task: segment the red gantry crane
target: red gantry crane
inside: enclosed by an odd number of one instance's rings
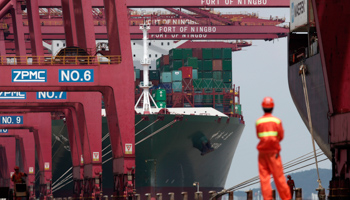
[[[0,59],[0,91],[15,92],[76,92],[83,92],[89,94],[96,92],[102,93],[108,122],[113,159],[113,166],[114,196],[119,199],[125,199],[134,195],[135,154],[134,99],[133,67],[130,39],[141,39],[141,33],[138,29],[139,20],[132,17],[130,8],[156,7],[166,8],[175,14],[165,16],[151,15],[150,19],[152,23],[150,34],[150,39],[261,39],[269,40],[281,37],[285,37],[288,31],[284,28],[275,26],[284,20],[270,18],[266,20],[259,19],[254,16],[232,15],[224,15],[213,13],[209,10],[197,9],[202,7],[289,7],[289,0],[227,0],[223,1],[215,0],[202,0],[170,1],[156,0],[152,1],[134,0],[27,0],[0,0],[0,55],[5,57]],[[50,193],[51,161],[51,142],[50,125],[51,115],[47,113],[25,113],[21,114],[4,114],[3,117],[23,116],[24,125],[15,124],[1,124],[0,128],[28,128],[34,131],[34,135],[39,153],[40,170],[44,175],[41,180],[43,193]],[[66,39],[66,46],[73,46],[92,51],[86,51],[86,56],[75,53],[70,56],[64,55],[56,57],[46,56],[42,42],[54,39]],[[102,62],[96,55],[96,39],[107,39],[109,44],[109,51]],[[97,162],[89,166],[84,164],[84,175],[86,170],[91,171],[84,178],[91,180],[96,179],[95,173],[100,171],[101,163]],[[82,149],[83,158],[91,158],[95,151],[101,152],[97,139],[95,143],[90,143],[88,147]],[[78,99],[69,99],[65,102],[57,102],[56,108],[66,107],[68,102],[84,102],[84,94]],[[87,198],[102,198],[95,195],[94,190],[84,190]],[[9,62],[6,58],[7,53],[15,53],[17,57],[12,57],[15,64]],[[188,14],[173,8],[186,8],[193,14]],[[8,102],[5,107],[10,108],[18,106],[15,102]],[[185,18],[190,24],[174,25]],[[42,108],[47,102],[38,102],[37,106]],[[39,127],[43,127],[47,131],[39,132]],[[28,62],[27,54],[32,62]],[[81,120],[85,116],[77,116]],[[3,149],[0,155],[5,155]],[[71,123],[69,129],[74,128]]]

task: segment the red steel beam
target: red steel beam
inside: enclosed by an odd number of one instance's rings
[[[4,36],[4,31],[2,30],[0,30],[0,56],[5,56],[6,54],[6,46],[5,46],[6,44]]]
[[[216,14],[209,13],[208,11],[199,9],[200,8],[185,8],[190,11],[198,14],[203,15],[210,18],[211,19],[213,19],[220,22],[227,24],[232,24],[235,22],[230,21],[230,20],[216,15]]]
[[[6,159],[7,163],[2,163],[0,164],[1,168],[6,168],[7,166],[7,171],[5,175],[6,178],[5,181],[8,185],[4,186],[7,187],[13,188],[14,185],[12,181],[10,181],[11,176],[14,172],[14,168],[16,165],[16,138],[12,137],[0,137],[0,144],[3,148],[4,147],[6,157],[5,161]],[[7,165],[5,166],[1,166],[5,164]]]
[[[25,96],[25,99],[0,99],[0,108],[4,110],[7,106],[10,109],[14,109],[22,106],[29,105],[34,108],[36,107],[40,108],[49,106],[51,107],[55,106],[60,107],[68,106],[66,107],[74,107],[78,113],[79,117],[78,118],[79,130],[81,138],[87,137],[82,142],[82,144],[85,144],[84,149],[85,153],[87,153],[84,158],[85,164],[90,164],[94,163],[97,164],[103,160],[94,161],[91,156],[93,152],[99,152],[100,155],[102,146],[99,141],[99,134],[102,138],[102,133],[99,127],[102,127],[101,114],[102,97],[99,92],[77,93],[67,92],[62,92],[58,94],[54,94],[51,92],[45,92],[45,96],[49,96],[47,95],[50,94],[51,98],[41,99],[37,97],[43,92],[21,92],[21,94]],[[60,96],[66,96],[66,99],[60,99],[59,95]],[[8,93],[4,95],[14,95],[9,93]]]
[[[95,35],[93,31],[94,29],[93,18],[91,12],[92,7],[91,2],[92,1],[74,0],[73,3],[75,16],[74,16],[76,28],[76,33],[78,37],[77,38],[78,46],[85,49],[92,49],[96,48],[95,39]]]
[[[9,0],[0,0],[0,10],[9,2],[11,1]]]
[[[186,18],[191,20],[195,22],[201,19],[198,19],[193,16],[182,12],[173,8],[166,8],[166,10],[167,10],[174,13],[179,15],[182,16],[186,17]]]
[[[275,39],[283,37],[285,37],[289,34],[229,34],[231,35],[225,34],[151,34],[150,36],[149,34],[149,39],[156,40],[158,39],[163,40],[177,40],[175,39],[182,40],[204,40],[202,39],[209,40],[234,40],[232,39],[242,40],[246,39],[253,40],[258,40]],[[63,40],[65,39],[64,35],[54,35],[56,36],[48,35],[43,35],[43,39],[48,40]],[[108,39],[106,35],[96,35],[96,39],[99,40],[106,40]],[[142,35],[130,35],[131,39],[137,40],[141,40],[142,39]],[[7,53],[12,53],[8,48]],[[13,39],[13,36],[11,36],[7,39]]]
[[[21,150],[25,150],[22,153],[25,165],[24,170],[24,172],[28,175],[27,180],[27,184],[29,187],[29,195],[30,197],[34,197],[35,174],[35,144],[34,137],[33,133],[29,132],[28,130],[22,129],[11,129],[5,134],[0,134],[6,136],[19,136],[23,144],[23,149]]]
[[[46,186],[51,185],[52,177],[52,161],[51,138],[51,134],[46,134],[51,132],[51,117],[50,113],[25,113],[23,114],[1,114],[0,117],[5,116],[23,116],[23,124],[0,124],[0,129],[19,129],[17,128],[25,129],[29,129],[34,132],[36,147],[37,154],[41,176],[40,181],[41,185],[45,185]],[[48,190],[51,191],[51,189]]]
[[[81,140],[79,136],[79,125],[77,121],[77,109],[76,109],[79,105],[78,106],[71,102],[71,107],[59,105],[56,103],[47,103],[47,105],[41,105],[38,108],[38,103],[29,102],[25,101],[26,102],[6,103],[2,102],[0,110],[4,113],[11,113],[13,112],[20,113],[24,112],[28,113],[43,112],[64,112],[66,119],[67,126],[69,137],[70,147],[72,159],[73,167],[73,178],[75,186],[74,191],[75,197],[80,197],[80,194],[82,191],[80,184],[84,179],[83,169],[84,165],[79,161],[82,155]],[[92,177],[86,172],[86,176]]]
[[[2,19],[13,7],[13,3],[12,2],[8,2],[1,10],[0,8],[0,19]]]
[[[64,17],[63,17],[66,42],[67,46],[76,46],[78,45],[77,38],[76,24],[75,22],[74,13],[73,0],[62,0],[62,13]]]
[[[10,181],[9,177],[10,173],[8,168],[6,152],[5,146],[4,148],[0,143],[0,178],[1,176],[0,183],[0,187],[6,187],[10,185]]]
[[[162,34],[160,33],[167,34],[212,34],[210,33],[217,34],[259,34],[284,33],[288,33],[289,29],[284,28],[275,26],[194,26],[189,25],[185,26],[151,26],[151,29],[147,32],[150,34]],[[140,27],[130,26],[130,30],[131,34],[141,34],[140,31],[137,31]]]
[[[160,0],[154,0],[150,1],[140,0],[127,0],[126,2],[128,8],[153,8],[160,7],[158,8],[177,7],[235,7],[289,7],[290,1],[288,0],[166,0],[168,1]],[[53,7],[51,8],[61,7],[61,0],[49,0],[51,1],[43,0],[39,0],[40,7]],[[92,7],[104,7],[103,1],[97,0],[92,0]]]
[[[273,26],[204,26],[178,25],[176,26],[151,26],[151,29],[148,31],[149,35],[154,34],[216,34],[226,34],[224,35],[233,34],[239,34],[243,35],[254,34],[287,34],[289,31],[289,29],[281,27]],[[42,29],[43,39],[49,38],[53,38],[58,35],[64,35],[64,26],[42,26],[41,29]],[[106,34],[107,31],[105,26],[94,26],[96,38],[106,38],[106,36],[101,36]],[[136,35],[142,36],[142,32],[140,31],[138,26],[129,26],[131,36],[135,38]],[[28,27],[24,27],[24,31],[25,35],[29,35],[29,31]],[[10,27],[10,35],[5,39],[12,39],[11,34],[13,33]]]
[[[75,197],[81,197],[80,195],[82,191],[80,184],[84,179],[84,165],[80,161],[82,154],[81,140],[79,136],[79,124],[77,121],[77,110],[78,106],[73,103],[69,108],[68,105],[63,106],[59,104],[55,103],[46,103],[48,104],[38,106],[38,103],[29,102],[25,101],[26,102],[6,103],[2,102],[0,108],[2,114],[7,113],[11,113],[15,112],[19,114],[24,112],[27,113],[46,112],[50,113],[51,112],[62,112],[65,114],[67,125],[72,160],[73,166],[73,171],[72,173],[75,186],[74,191]],[[85,173],[86,177],[91,177],[87,172],[92,170],[86,170]],[[100,171],[96,171],[98,176]],[[89,181],[88,178],[84,181]],[[95,175],[93,179],[95,180]],[[90,152],[87,153],[90,154]]]
[[[41,56],[45,55],[44,54],[42,40],[41,26],[40,21],[38,4],[37,0],[27,0],[26,2],[27,4],[28,20],[30,36],[31,46],[32,55]]]
[[[188,41],[178,47],[179,48],[218,48],[216,47],[220,46],[220,48],[231,48],[233,50],[240,50],[241,48],[237,46],[239,45],[235,43],[217,42],[194,42]]]
[[[115,190],[115,195],[120,195],[133,196],[132,191],[135,185],[134,180],[135,168],[135,152],[132,150],[131,154],[126,154],[125,149],[126,145],[132,145],[133,150],[135,147],[135,128],[134,123],[135,117],[134,112],[134,91],[133,70],[131,67],[133,62],[130,41],[130,33],[127,27],[129,23],[127,16],[128,12],[127,13],[126,1],[116,0],[104,0],[105,10],[105,14],[107,25],[107,32],[109,44],[109,50],[111,55],[121,55],[123,60],[121,66],[114,66],[107,71],[105,71],[101,78],[108,78],[117,84],[111,87],[116,91],[111,92],[111,90],[105,91],[103,95],[106,108],[107,119],[109,128],[113,159],[113,167]],[[115,79],[107,75],[112,73],[116,73]],[[111,134],[114,132],[120,133],[119,137],[118,139],[116,134]],[[110,71],[114,67],[114,72]]]
[[[206,34],[258,34],[281,33],[288,33],[289,29],[281,27],[273,26],[208,26],[186,25],[176,25],[172,26],[151,26],[151,28],[148,32],[149,34],[154,33],[160,33],[173,34],[177,33],[190,34],[190,33],[195,34],[205,33]],[[42,34],[45,35],[49,34],[52,35],[64,34],[64,26],[41,26]],[[106,26],[94,26],[93,29],[96,35],[102,34],[106,34],[107,30],[106,31]],[[130,33],[135,35],[136,34],[142,35],[142,33],[139,29],[139,26],[129,26]],[[27,36],[30,33],[28,27],[24,27],[24,32]],[[10,34],[12,33],[12,29],[10,27]]]
[[[19,1],[16,1],[16,6],[12,9],[11,10],[11,14],[13,26],[14,38],[15,36],[16,54],[18,56],[24,56],[26,55],[25,44],[24,33],[24,29],[22,17],[22,12],[18,9],[21,9],[21,6]],[[21,60],[18,61],[21,62]]]

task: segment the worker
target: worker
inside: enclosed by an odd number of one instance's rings
[[[262,106],[265,114],[260,118],[256,122],[256,131],[257,137],[261,140],[257,146],[259,153],[258,157],[259,167],[259,174],[262,194],[265,200],[272,200],[272,189],[270,183],[270,177],[272,173],[280,198],[283,200],[291,200],[291,195],[283,172],[283,168],[280,153],[281,148],[279,143],[284,138],[284,132],[281,120],[271,114],[273,110],[274,106],[274,100],[270,97],[266,97],[263,99]]]
[[[19,167],[17,166],[14,167],[15,173],[12,175],[11,180],[15,183],[22,183],[24,182],[23,178],[27,176],[27,174],[20,172],[19,171]]]
[[[295,187],[295,185],[294,180],[292,180],[290,175],[288,175],[287,178],[288,178],[287,185],[288,185],[290,190],[291,196],[293,199],[293,193],[294,195],[293,190]]]
[[[19,167],[17,166],[14,167],[15,173],[12,175],[11,180],[15,185],[15,195],[16,193],[16,184],[19,183],[25,183],[24,178],[25,177],[27,177],[27,174],[25,173],[19,172]],[[18,200],[21,200],[21,197],[17,197],[14,199]]]

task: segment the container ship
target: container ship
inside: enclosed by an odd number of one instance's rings
[[[346,18],[337,18],[337,16],[348,15],[347,11],[350,7],[350,2],[342,0],[334,2],[319,0],[303,1],[293,0],[291,3],[291,33],[289,37],[289,57],[288,78],[291,95],[301,117],[308,128],[313,131],[314,138],[319,146],[322,150],[332,162],[332,179],[329,183],[329,194],[328,199],[350,199],[350,183],[349,179],[350,175],[348,166],[349,158],[349,113],[350,109],[349,98],[349,26],[343,27]],[[299,12],[300,5],[304,11]],[[305,73],[305,81],[301,80]],[[309,111],[311,117],[308,116],[308,107]],[[309,104],[305,99],[307,96]],[[327,11],[323,9],[327,7]]]
[[[165,194],[172,192],[179,194],[184,191],[188,192],[191,200],[192,194],[198,189],[192,185],[198,183],[205,197],[209,197],[209,191],[221,191],[224,187],[234,154],[245,125],[240,104],[240,89],[232,84],[232,48],[174,48],[169,51],[168,55],[161,55],[156,61],[155,69],[149,71],[149,79],[153,86],[150,91],[158,108],[154,105],[150,114],[142,114],[142,108],[135,108],[136,179],[135,180],[136,192],[142,196],[149,192],[154,198],[158,192]],[[71,167],[70,155],[67,131],[62,121],[53,121],[53,166],[61,166],[53,169],[53,180],[55,181]],[[111,156],[108,133],[107,121],[102,111],[103,169],[102,192],[107,195],[113,194],[112,169],[112,162],[108,160]],[[72,193],[73,184],[64,181],[59,184],[53,186],[54,196],[65,196]],[[138,87],[142,82],[143,72],[135,65],[135,103],[143,91]]]

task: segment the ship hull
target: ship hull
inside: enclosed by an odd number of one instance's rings
[[[311,118],[314,134],[315,140],[321,149],[326,155],[331,160],[331,155],[329,140],[329,134],[328,103],[325,84],[322,67],[320,54],[317,54],[307,59],[303,62],[307,67],[306,83],[309,100],[310,104]],[[294,103],[303,121],[309,130],[310,130],[305,99],[302,81],[299,75],[299,68],[302,63],[296,63],[288,67],[288,80],[290,92]]]
[[[136,192],[142,196],[146,193],[151,193],[153,197],[157,192],[166,195],[170,192],[177,193],[187,191],[191,200],[197,188],[193,186],[193,182],[199,182],[200,188],[205,197],[209,197],[208,192],[212,190],[219,191],[223,189],[226,179],[233,157],[244,127],[244,123],[241,119],[233,117],[204,116],[194,115],[169,115],[147,115],[147,117],[140,115],[135,115],[136,151],[136,165],[135,176]],[[69,151],[64,151],[60,147],[54,151],[58,152],[55,158],[59,168],[53,170],[54,181],[71,166]],[[103,166],[103,194],[109,195],[113,194],[112,166],[112,162],[108,161]],[[72,193],[73,185],[69,184],[64,187],[54,192],[54,196],[65,196]],[[62,129],[62,123],[57,121],[53,121],[54,136],[58,134],[58,130]],[[108,133],[107,120],[103,116],[103,137]],[[110,144],[108,137],[103,143],[103,148]],[[103,162],[111,157],[111,152],[103,157]],[[60,134],[67,135],[66,130],[63,130]],[[104,154],[110,150],[110,147],[105,149]],[[64,158],[66,164],[61,164]],[[151,134],[155,135],[148,137]]]

